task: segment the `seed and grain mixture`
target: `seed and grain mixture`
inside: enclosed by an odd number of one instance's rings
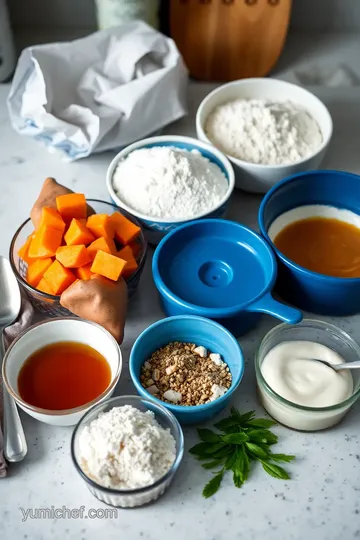
[[[160,400],[170,403],[187,406],[201,405],[213,401],[225,394],[231,385],[232,377],[229,368],[219,354],[209,352],[204,346],[198,346],[193,343],[173,342],[155,351],[142,367],[140,380],[143,387]]]

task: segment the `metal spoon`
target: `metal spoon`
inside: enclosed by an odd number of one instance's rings
[[[4,354],[3,335],[3,330],[17,319],[21,306],[21,296],[19,287],[8,260],[0,255],[0,366],[2,363]],[[3,417],[4,443],[4,454],[6,459],[10,462],[17,462],[22,460],[27,453],[27,445],[23,429],[17,408],[15,402],[3,384],[3,406],[4,410]]]
[[[360,369],[360,361],[358,360],[359,361],[346,362],[338,364],[334,364],[327,362],[327,361],[314,358],[301,358],[301,360],[309,360],[318,362],[331,368],[335,371],[339,371],[345,369]]]

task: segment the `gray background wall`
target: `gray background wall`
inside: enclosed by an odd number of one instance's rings
[[[94,0],[8,0],[11,20],[15,31],[24,27],[36,27],[43,26],[47,28],[72,28],[93,30],[96,25]],[[360,30],[360,0],[293,0],[293,7],[291,23],[291,28],[293,32],[342,31],[355,31]]]

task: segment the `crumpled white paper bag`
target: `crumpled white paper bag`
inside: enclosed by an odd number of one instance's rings
[[[141,21],[135,21],[115,28],[108,29],[71,42],[40,45],[25,49],[19,59],[8,99],[8,107],[12,124],[19,133],[29,135],[42,142],[52,151],[61,151],[68,160],[76,160],[92,153],[121,147],[150,134],[186,114],[187,70],[174,42]]]

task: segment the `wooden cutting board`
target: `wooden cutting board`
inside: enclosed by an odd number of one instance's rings
[[[170,0],[170,33],[177,45],[188,67],[191,76],[201,80],[212,81],[228,81],[241,78],[266,76],[274,66],[282,50],[285,40],[290,16],[292,0]]]

